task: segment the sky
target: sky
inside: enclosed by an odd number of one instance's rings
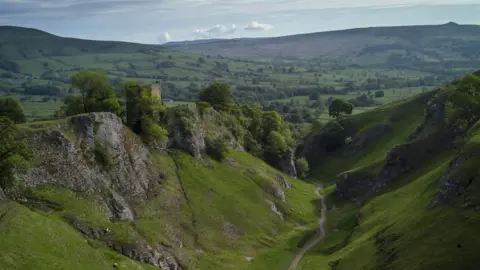
[[[36,28],[61,36],[100,40],[114,40],[154,44],[176,41],[212,38],[266,37],[363,27],[403,25],[445,24],[451,21],[461,24],[480,24],[480,0],[0,0],[0,25],[12,25]]]

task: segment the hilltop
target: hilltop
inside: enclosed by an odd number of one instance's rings
[[[341,62],[361,65],[369,62],[373,64],[387,64],[388,56],[383,55],[383,59],[378,59],[373,63],[365,58],[382,58],[381,54],[398,54],[407,60],[409,56],[418,61],[434,62],[470,60],[479,58],[477,49],[480,42],[477,37],[480,33],[480,26],[474,25],[461,25],[451,22],[442,25],[406,26],[378,27],[362,28],[304,34],[280,37],[221,40],[216,40],[200,42],[186,42],[182,44],[170,44],[170,48],[185,52],[220,54],[230,57],[237,57],[270,59],[279,58],[306,58],[328,60],[337,60]]]

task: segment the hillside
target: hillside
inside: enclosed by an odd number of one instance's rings
[[[332,120],[319,103],[326,104],[329,98],[341,98],[347,100],[362,98],[354,113],[363,112],[383,104],[413,96],[472,71],[479,66],[476,59],[478,44],[476,40],[478,27],[452,24],[438,26],[397,27],[358,29],[267,39],[210,40],[187,43],[188,51],[197,46],[208,46],[210,53],[198,54],[175,51],[183,48],[171,43],[165,46],[136,44],[121,42],[84,40],[57,36],[35,29],[0,25],[0,95],[11,97],[21,102],[29,120],[43,120],[50,117],[62,104],[61,99],[75,91],[71,87],[71,76],[80,70],[86,69],[106,73],[111,84],[120,92],[120,82],[127,80],[134,80],[147,85],[155,81],[162,81],[162,97],[173,100],[172,105],[194,101],[200,90],[215,81],[225,82],[233,86],[233,93],[236,100],[243,103],[260,103],[265,107],[279,111],[293,123],[301,125],[312,121],[315,115],[322,121]],[[255,59],[241,59],[229,57],[223,49],[211,44],[227,44],[227,49],[240,47]],[[281,57],[276,52],[274,58],[262,59],[256,56],[256,51],[268,56],[258,45],[274,50],[285,47]],[[311,56],[329,46],[318,46],[318,40],[327,45],[331,43],[336,50],[324,52],[335,59],[330,60]],[[351,49],[338,49],[353,44],[364,47],[363,52],[352,53]],[[308,54],[293,58],[287,55],[296,53],[297,48]],[[377,97],[379,91],[384,93]]]
[[[29,173],[21,177],[23,184],[6,194],[17,194],[16,201],[0,200],[0,230],[2,234],[0,269],[78,269],[110,269],[116,262],[119,269],[231,269],[267,269],[271,266],[288,264],[295,251],[288,241],[301,237],[305,229],[315,222],[317,201],[313,186],[283,174],[245,152],[232,151],[224,162],[191,156],[180,150],[154,150],[144,145],[140,139],[121,123],[119,118],[108,112],[75,116],[70,118],[20,126],[28,145],[34,153],[32,168]]]
[[[480,32],[480,26],[474,25],[460,25],[452,22],[443,25],[421,26],[379,27],[353,29],[270,38],[219,40],[213,40],[209,42],[188,42],[181,44],[169,44],[171,48],[186,52],[219,54],[231,57],[262,58],[312,58],[336,60],[352,64],[365,64],[368,58],[378,58],[370,60],[371,64],[375,64],[375,60],[379,61],[378,64],[387,64],[387,60],[395,54],[404,57],[404,61],[413,60],[421,62],[432,62],[457,61],[478,59],[479,54],[478,49],[479,41],[477,37]]]
[[[457,81],[439,89],[402,102],[398,102],[351,118],[312,133],[299,153],[307,156],[314,170],[311,177],[327,183],[335,183],[326,190],[329,205],[327,230],[328,234],[304,259],[298,269],[476,269],[480,261],[476,253],[480,240],[475,233],[480,223],[480,214],[478,210],[478,125],[479,113],[467,114],[469,125],[460,118],[453,97],[459,94],[466,85],[464,81]],[[351,143],[346,143],[341,139],[332,140],[338,136],[342,138],[352,137]]]

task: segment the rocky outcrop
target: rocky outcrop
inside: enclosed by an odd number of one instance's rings
[[[276,174],[276,179],[277,183],[281,185],[284,189],[291,189],[292,187],[290,183],[280,174]]]
[[[47,127],[31,133],[26,139],[27,144],[34,150],[35,159],[41,161],[36,163],[28,174],[24,175],[23,179],[28,186],[54,185],[80,192],[104,194],[104,202],[110,211],[109,218],[121,220],[133,220],[134,214],[129,205],[129,200],[146,200],[150,188],[161,181],[160,176],[149,168],[149,152],[139,139],[126,128],[118,117],[110,113],[92,113],[71,117],[53,127]],[[103,160],[98,160],[100,155]]]
[[[74,217],[72,217],[67,219],[67,220],[70,225],[89,238],[101,241],[116,252],[132,259],[143,263],[147,263],[165,270],[182,270],[183,268],[177,261],[175,257],[171,255],[174,252],[163,247],[152,248],[145,240],[139,239],[134,243],[127,243],[116,240],[117,238],[112,231],[107,228],[105,229],[95,228]]]
[[[40,124],[25,128],[26,137],[25,141],[34,153],[34,160],[32,168],[28,173],[20,177],[28,187],[48,186],[52,185],[69,189],[76,192],[95,195],[97,205],[110,221],[133,221],[135,217],[134,206],[147,200],[162,182],[162,175],[156,166],[151,166],[150,151],[137,136],[124,126],[120,118],[110,113],[91,113],[60,120],[55,123]],[[172,252],[161,246],[152,247],[144,240],[140,238],[134,243],[127,243],[119,242],[113,234],[94,228],[74,217],[68,217],[67,221],[74,227],[85,235],[93,239],[103,241],[106,245],[124,255],[138,261],[167,269],[182,269],[175,259]],[[37,200],[33,198],[26,198],[22,203],[42,209],[54,209],[59,207],[51,203]]]
[[[279,160],[277,166],[281,171],[292,177],[296,178],[297,176],[297,172],[296,170],[293,151],[288,151],[288,152],[282,155]]]
[[[265,186],[265,192],[269,194],[283,202],[286,202],[286,200],[284,192],[280,186],[275,183],[270,183]]]
[[[474,209],[480,212],[480,169],[477,167],[480,160],[480,151],[474,151],[476,152],[465,153],[458,156],[450,163],[449,168],[446,174],[442,175],[439,179],[442,183],[442,188],[432,204],[432,206],[443,203],[460,205],[462,207]]]

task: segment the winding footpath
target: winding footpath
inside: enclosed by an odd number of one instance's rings
[[[297,266],[300,261],[308,251],[316,245],[320,240],[324,238],[326,234],[325,227],[327,207],[325,203],[325,198],[320,192],[322,187],[317,187],[315,191],[316,195],[318,195],[321,201],[321,214],[319,220],[318,219],[319,229],[314,236],[300,249],[294,257],[287,270],[296,270]]]

